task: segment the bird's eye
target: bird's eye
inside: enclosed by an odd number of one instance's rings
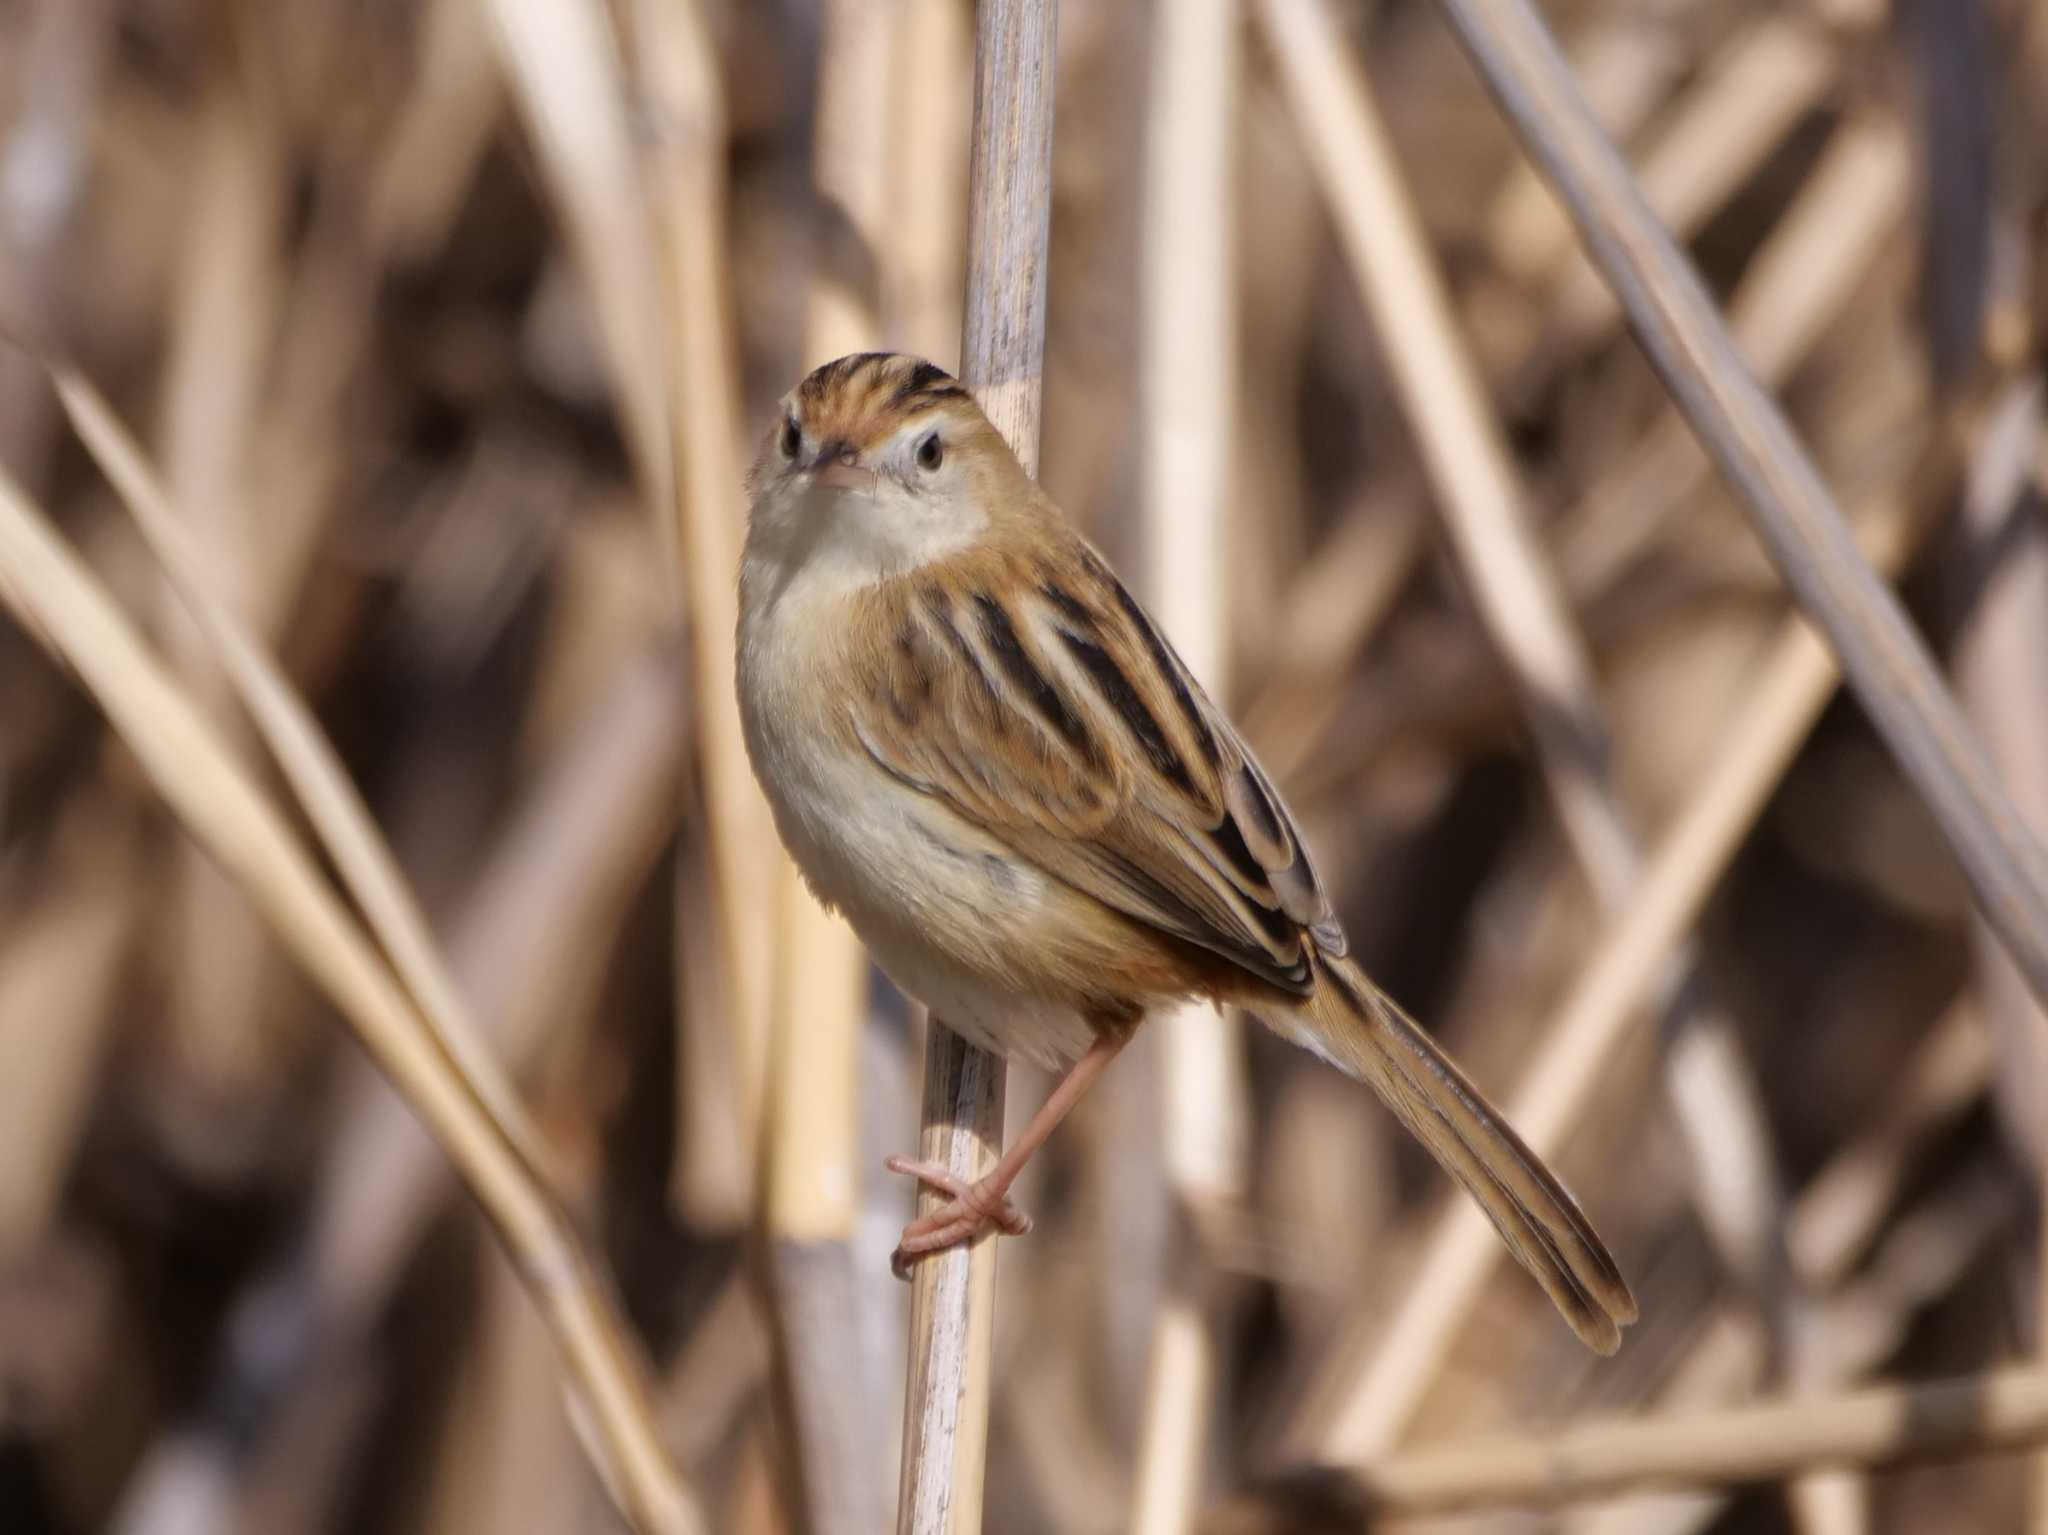
[[[786,460],[795,460],[801,446],[801,431],[794,416],[785,418],[780,435],[779,446],[782,457]]]
[[[935,431],[925,435],[918,443],[915,452],[916,461],[919,467],[927,472],[935,472],[942,466],[944,456],[943,447],[939,434]]]

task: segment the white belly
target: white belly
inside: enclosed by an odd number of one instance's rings
[[[819,897],[843,914],[894,982],[960,1033],[986,1048],[1054,1067],[1078,1057],[1094,1039],[1093,1031],[1072,1008],[998,986],[988,977],[1011,972],[1002,958],[1034,924],[1047,897],[1045,877],[938,802],[888,776],[867,755],[850,756],[835,736],[804,723],[809,711],[777,701],[776,689],[786,678],[812,675],[805,657],[791,655],[792,637],[770,622],[750,625],[741,645],[740,700],[749,751],[785,846]]]

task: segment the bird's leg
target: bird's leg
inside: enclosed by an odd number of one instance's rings
[[[911,1265],[923,1256],[971,1243],[998,1230],[1017,1236],[1030,1231],[1032,1219],[1010,1199],[1007,1192],[1030,1158],[1127,1043],[1132,1030],[1121,1028],[1103,1031],[1063,1076],[1026,1126],[988,1173],[970,1184],[939,1163],[897,1156],[887,1159],[888,1170],[911,1177],[949,1196],[946,1203],[906,1225],[891,1264],[898,1277],[907,1277]]]

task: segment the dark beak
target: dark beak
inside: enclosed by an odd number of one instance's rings
[[[857,450],[843,439],[834,439],[822,445],[812,462],[815,483],[836,488],[868,488],[873,482],[873,472],[860,467]]]

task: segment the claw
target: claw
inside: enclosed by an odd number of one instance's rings
[[[907,1278],[916,1260],[930,1254],[973,1243],[998,1231],[1018,1237],[1030,1231],[1033,1220],[1001,1189],[984,1181],[969,1183],[940,1164],[894,1155],[885,1164],[891,1172],[911,1177],[947,1196],[947,1202],[906,1225],[892,1259],[892,1270],[898,1278]]]

